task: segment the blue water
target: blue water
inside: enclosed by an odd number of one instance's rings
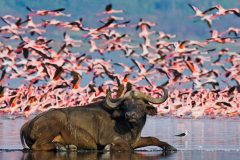
[[[141,135],[143,136],[153,136],[157,137],[161,140],[169,143],[177,148],[178,152],[167,155],[163,155],[160,149],[156,147],[150,147],[142,148],[134,153],[97,153],[93,152],[89,153],[84,152],[72,153],[56,153],[52,152],[28,153],[24,153],[21,151],[22,147],[20,141],[19,134],[19,130],[21,126],[27,119],[21,117],[16,119],[14,116],[1,116],[0,121],[0,159],[3,160],[10,158],[16,160],[31,160],[54,159],[67,159],[71,157],[70,159],[136,159],[165,159],[169,160],[174,159],[184,160],[193,159],[199,160],[204,159],[219,160],[235,160],[239,159],[240,153],[240,130],[239,119],[200,119],[196,120],[190,119],[165,118],[161,117],[149,117]],[[180,138],[173,135],[184,132],[186,129],[191,133],[185,137]]]

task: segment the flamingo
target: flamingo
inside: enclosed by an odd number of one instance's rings
[[[97,16],[104,14],[110,14],[123,13],[123,10],[115,10],[112,8],[112,4],[111,3],[105,6],[105,11],[101,13],[97,13]]]
[[[30,17],[35,16],[44,16],[48,15],[53,16],[65,16],[69,17],[71,15],[69,14],[65,14],[61,12],[65,10],[65,8],[61,8],[52,10],[38,10],[36,11],[32,9],[27,6],[26,5],[26,9],[29,11],[30,11],[29,17],[30,15]]]
[[[200,10],[200,9],[195,6],[194,6],[190,4],[188,4],[191,9],[192,7],[192,9],[195,13],[195,17],[204,17],[206,14],[207,13]]]
[[[102,24],[97,28],[85,27],[82,17],[74,21],[61,21],[54,18],[63,14],[63,8],[52,10],[42,10],[38,11],[27,8],[30,12],[24,22],[21,18],[8,15],[1,17],[5,25],[0,28],[3,39],[0,44],[0,87],[0,105],[1,111],[24,114],[28,116],[34,112],[47,110],[53,108],[69,107],[75,105],[84,105],[98,100],[105,95],[109,86],[118,91],[124,85],[122,94],[134,88],[153,96],[161,92],[160,86],[167,86],[170,93],[167,101],[160,106],[156,106],[159,114],[163,115],[171,114],[182,118],[186,117],[199,118],[203,116],[214,118],[218,116],[229,117],[238,115],[240,85],[239,76],[239,54],[231,48],[221,47],[222,43],[232,43],[237,46],[239,30],[232,27],[222,32],[211,29],[211,38],[204,40],[188,40],[174,41],[175,36],[161,31],[156,31],[152,29],[157,24],[140,19],[136,26],[140,31],[137,36],[144,42],[136,42],[132,35],[124,33],[127,26],[130,21],[125,21],[124,17],[117,17],[112,15],[115,11],[110,3],[101,14],[106,16],[99,20]],[[210,27],[213,21],[219,17],[228,14],[234,14],[238,16],[238,10],[225,9],[218,6],[214,6],[204,11],[200,11],[196,6],[189,5],[195,13],[195,17],[208,22]],[[60,44],[58,39],[50,39],[46,37],[51,29],[63,29],[64,42]],[[89,44],[77,52],[70,47],[83,47],[82,39],[73,39],[70,35],[79,31],[83,32],[80,37],[85,39]],[[23,85],[13,89],[8,85],[8,79],[23,77]],[[220,49],[214,48],[208,49],[214,43],[219,43]],[[82,87],[81,81],[87,77],[89,83]],[[108,60],[111,54],[116,54],[118,59]],[[41,21],[37,23],[37,18],[50,18]],[[209,13],[214,10],[218,10],[215,14]],[[211,63],[211,69],[206,66]],[[230,33],[230,37],[223,37]],[[220,86],[223,82],[227,86]],[[120,92],[114,96],[119,97]],[[226,62],[226,66],[221,65]]]
[[[70,37],[65,31],[63,35],[64,35],[64,41],[66,45],[66,47],[70,47],[68,46],[75,47],[80,47],[82,43],[82,40],[75,40]]]
[[[239,17],[240,17],[239,9],[237,8],[225,9],[219,4],[218,4],[214,6],[212,7],[211,7],[205,11],[204,12],[206,13],[211,11],[217,9],[216,15],[221,16],[229,14],[234,14]]]

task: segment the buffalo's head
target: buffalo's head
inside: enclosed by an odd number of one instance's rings
[[[138,122],[140,119],[148,114],[152,115],[157,113],[157,109],[149,103],[156,104],[160,104],[164,102],[168,97],[167,89],[161,88],[162,89],[164,93],[162,97],[160,98],[155,98],[140,91],[129,91],[123,95],[118,98],[112,100],[111,93],[112,92],[108,92],[105,102],[107,107],[114,110],[113,114],[114,118],[118,117],[122,117],[124,116],[129,122],[134,123]]]

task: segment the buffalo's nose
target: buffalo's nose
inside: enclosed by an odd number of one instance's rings
[[[137,116],[138,115],[134,112],[127,112],[125,115],[127,119],[135,119]]]

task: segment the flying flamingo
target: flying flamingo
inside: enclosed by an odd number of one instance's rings
[[[25,8],[29,11],[30,11],[29,17],[30,15],[30,17],[35,16],[44,16],[48,15],[53,16],[68,16],[69,18],[70,14],[65,14],[61,12],[65,10],[66,9],[62,8],[51,10],[34,10],[28,7],[28,6]]]
[[[112,8],[112,4],[111,3],[107,5],[106,4],[105,11],[101,13],[97,13],[97,16],[105,14],[112,14],[119,13],[123,13],[123,10],[115,10]]]

